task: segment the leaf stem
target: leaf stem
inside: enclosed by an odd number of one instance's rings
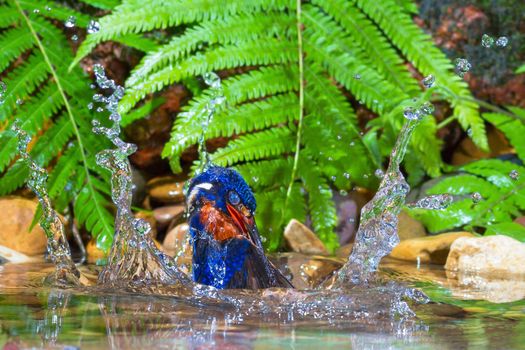
[[[18,0],[14,0],[16,7],[26,23],[39,48],[55,82],[58,90],[63,100],[69,118],[71,122],[76,139],[77,139],[81,154],[83,167],[86,174],[86,180],[90,193],[94,193],[95,191],[93,184],[92,184],[89,171],[87,158],[80,132],[75,120],[71,106],[63,88],[61,82],[57,73],[47,54],[46,50],[43,45],[30,20],[21,7]],[[91,198],[95,203],[95,207],[99,217],[103,217],[101,210],[102,205],[97,200],[96,196],[91,196]],[[110,227],[106,225],[105,220],[101,220],[104,227],[107,232],[111,231]]]
[[[298,56],[299,78],[299,115],[296,140],[296,146],[293,165],[290,180],[287,191],[282,213],[282,219],[283,221],[287,208],[289,199],[291,195],[293,185],[296,176],[299,160],[302,132],[302,128],[304,116],[304,65],[302,33],[302,26],[301,17],[302,15],[301,0],[297,0],[296,5],[297,41],[298,39]]]

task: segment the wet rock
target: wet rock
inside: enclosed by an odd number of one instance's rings
[[[179,205],[166,206],[155,208],[153,211],[153,215],[159,227],[165,227],[171,222],[180,218],[184,215],[185,207],[183,204],[177,204]]]
[[[180,178],[169,176],[164,177],[160,177],[150,180],[147,184],[148,192],[152,200],[164,203],[174,203],[172,204],[180,203],[184,201],[184,194],[183,190],[184,184],[184,180]]]
[[[173,257],[179,253],[179,252],[184,251],[183,255],[188,256],[191,260],[191,251],[188,250],[191,249],[191,245],[187,244],[188,233],[189,231],[189,226],[186,222],[182,224],[178,225],[172,229],[167,233],[162,245],[162,248],[165,253]]]
[[[464,138],[452,155],[452,165],[462,165],[480,159],[499,156],[504,154],[513,153],[512,148],[503,134],[495,128],[489,128],[487,132],[487,136],[490,149],[490,153],[484,152],[477,147],[470,138]]]
[[[348,243],[348,244],[341,246],[336,250],[335,254],[337,258],[346,259],[347,259],[351,252],[353,248],[353,243]]]
[[[525,275],[525,244],[518,241],[510,237],[502,235],[495,236],[462,238],[453,243],[445,267],[447,270],[454,271],[475,273],[486,276],[502,276]]]
[[[12,263],[21,263],[40,262],[44,262],[43,256],[38,257],[34,256],[29,256],[4,246],[0,246],[0,265],[7,262]]]
[[[420,237],[426,237],[426,232],[425,228],[423,224],[406,213],[406,212],[402,211],[397,218],[399,219],[398,226],[398,233],[400,240],[404,241],[403,240]]]
[[[286,227],[284,232],[284,236],[287,246],[294,252],[312,255],[328,255],[329,253],[323,243],[308,227],[293,218]]]
[[[88,263],[97,263],[101,261],[106,259],[106,254],[104,251],[97,247],[96,242],[96,240],[92,239],[91,239],[86,246],[87,258]]]
[[[453,296],[458,298],[470,300],[486,300],[495,303],[503,303],[517,301],[525,299],[525,279],[521,278],[517,278],[507,279],[494,276],[484,276],[474,273],[455,272],[447,270],[446,272],[449,284],[448,288],[451,290]]]
[[[445,264],[452,243],[457,239],[461,237],[473,237],[474,235],[468,232],[451,232],[432,236],[420,237],[408,239],[400,242],[391,252],[390,257],[402,260],[413,261],[418,261],[418,257],[420,263]]]
[[[47,238],[42,228],[37,223],[30,232],[29,230],[35,213],[37,209],[37,202],[23,198],[13,197],[0,198],[0,213],[2,213],[2,220],[1,218],[2,228],[0,231],[0,245],[4,246],[23,254],[31,256],[45,253],[47,246]]]

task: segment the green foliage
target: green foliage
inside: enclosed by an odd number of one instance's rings
[[[459,175],[452,174],[450,177],[446,177],[427,191],[428,195],[447,193],[454,195],[456,200],[446,210],[432,210],[414,209],[410,210],[413,216],[422,221],[431,232],[437,232],[466,227],[471,230],[482,230],[487,235],[504,234],[525,242],[525,227],[511,221],[520,216],[525,209],[525,167],[511,162],[494,159],[476,161],[458,168]],[[509,107],[513,114],[484,113],[483,117],[493,124],[505,134],[515,149],[522,163],[525,159],[525,151],[522,138],[525,131],[525,110],[517,108]],[[476,192],[483,198],[478,202],[472,197]]]
[[[62,29],[62,23],[71,16],[75,16],[77,26],[84,28],[89,22],[90,18],[57,2],[49,2],[37,0],[11,0],[0,5],[0,26],[3,30],[0,36],[0,68],[2,72],[2,80],[7,86],[6,98],[0,109],[0,142],[0,195],[4,195],[22,186],[28,175],[28,170],[21,162],[15,161],[17,138],[9,131],[13,122],[18,119],[23,130],[36,139],[30,150],[31,157],[41,166],[53,167],[49,180],[49,193],[59,211],[63,211],[73,201],[75,218],[97,239],[100,247],[108,249],[113,235],[113,217],[110,211],[110,203],[106,195],[109,191],[109,183],[103,170],[95,164],[94,155],[108,145],[91,132],[91,119],[95,116],[86,106],[91,102],[90,81],[80,68],[68,69],[74,57],[66,36],[72,34]],[[110,6],[111,1],[91,1],[85,2],[92,5]]]
[[[208,71],[225,71],[223,84],[227,105],[220,107],[207,132],[205,139],[234,136],[227,146],[214,152],[211,157],[216,163],[237,167],[255,189],[259,204],[258,220],[271,250],[279,247],[282,227],[292,216],[303,220],[308,214],[317,233],[333,249],[337,244],[333,230],[337,223],[331,189],[348,190],[354,185],[375,188],[377,180],[373,175],[375,169],[381,168],[392,147],[403,120],[399,104],[420,95],[422,90],[405,63],[407,59],[424,75],[433,74],[454,109],[454,115],[465,129],[470,129],[475,143],[483,149],[487,148],[484,123],[465,83],[452,72],[452,63],[412,21],[411,14],[418,12],[414,2],[407,0],[364,1],[314,0],[302,3],[300,22],[304,64],[304,106],[299,105],[298,93],[300,84],[296,0],[246,0],[150,1],[146,7],[138,1],[125,0],[108,15],[100,19],[101,30],[88,36],[79,49],[74,64],[78,62],[98,44],[108,40],[119,40],[128,35],[145,36],[154,30],[165,29],[172,33],[167,42],[147,52],[126,82],[126,94],[120,105],[121,112],[127,113],[148,103],[150,96],[172,84],[191,81]],[[198,112],[209,101],[210,91],[197,89],[193,98],[176,120],[171,138],[163,152],[175,172],[181,172],[180,156],[185,150],[196,143],[202,130]],[[440,155],[441,141],[436,137],[437,125],[432,117],[415,131],[411,146],[410,179],[416,181],[425,174],[439,176],[443,166]],[[290,180],[300,107],[305,112],[298,173],[293,182],[290,208],[283,208]],[[377,116],[366,133],[361,132],[354,109],[348,98],[349,94]]]

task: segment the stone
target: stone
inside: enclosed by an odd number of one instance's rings
[[[31,256],[44,254],[47,248],[47,238],[42,228],[37,224],[29,231],[32,222],[38,205],[37,202],[23,198],[15,197],[4,197],[0,199],[0,213],[2,213],[2,220],[1,218],[2,228],[0,231],[0,245],[26,255]]]
[[[95,239],[91,239],[86,246],[87,258],[88,263],[96,263],[102,260],[106,259],[106,255],[103,250],[97,247]]]
[[[422,237],[426,237],[426,231],[424,225],[420,222],[412,217],[403,210],[398,217],[399,220],[398,225],[398,234],[401,241],[408,239]]]
[[[284,236],[287,246],[294,252],[310,255],[329,255],[328,251],[321,240],[307,227],[303,224],[293,218],[285,228]]]
[[[189,226],[186,222],[178,225],[172,229],[167,233],[162,245],[162,248],[165,253],[173,257],[177,255],[179,252],[184,251],[183,256],[189,256],[191,261],[191,252],[188,250],[191,249],[191,245],[187,244],[188,240]]]
[[[163,203],[172,203],[170,204],[182,203],[184,200],[184,181],[179,178],[171,176],[165,176],[152,179],[147,183],[148,193],[152,200]]]
[[[159,227],[164,227],[170,224],[173,220],[177,220],[181,218],[184,214],[185,210],[185,204],[178,204],[176,205],[158,207],[153,210],[153,215]]]
[[[485,276],[508,276],[521,275],[525,276],[525,244],[518,241],[510,237],[502,235],[496,235],[494,236],[463,238],[456,240],[452,245],[445,267],[448,271],[473,273]]]
[[[348,244],[341,246],[338,248],[336,250],[335,254],[337,258],[346,259],[348,258],[353,248],[353,243],[348,243]]]
[[[29,256],[25,254],[16,251],[7,247],[0,245],[0,264],[5,262],[14,263],[26,263],[39,262],[43,262],[43,256],[38,257],[34,256]]]
[[[390,257],[397,259],[417,262],[419,257],[419,263],[441,264],[440,265],[445,264],[451,246],[454,241],[461,237],[473,237],[474,235],[468,232],[452,232],[431,236],[412,238],[401,241],[391,252]]]

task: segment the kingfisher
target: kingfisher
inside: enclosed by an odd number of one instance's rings
[[[250,289],[277,287],[293,288],[292,284],[265,256],[260,236],[256,224],[254,216],[256,208],[256,201],[252,191],[241,175],[234,169],[211,165],[191,180],[186,192],[189,229],[193,249],[192,264],[193,281],[221,289],[237,288]]]

